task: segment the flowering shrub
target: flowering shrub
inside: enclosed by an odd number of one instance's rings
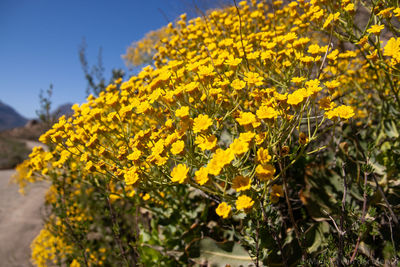
[[[400,14],[389,3],[362,2],[365,6],[358,6],[352,1],[312,1],[267,3],[252,1],[210,12],[207,16],[188,20],[183,14],[175,25],[169,24],[163,37],[154,48],[153,66],[148,66],[127,81],[117,80],[97,97],[89,96],[86,103],[74,106],[74,115],[70,118],[61,117],[39,140],[48,145],[49,151],[35,148],[28,161],[21,165],[18,180],[22,186],[35,180],[48,180],[52,184],[46,197],[50,215],[45,228],[33,243],[33,261],[40,266],[53,263],[77,266],[113,265],[164,265],[191,264],[204,261],[231,264],[280,265],[329,263],[333,257],[337,265],[350,264],[376,264],[378,260],[397,261],[397,249],[392,229],[397,226],[397,219],[383,190],[395,198],[399,166],[393,161],[400,153],[387,147],[390,138],[398,138],[397,125],[392,116],[399,113],[398,88],[398,58],[400,43],[394,36],[384,46],[378,37],[384,28],[397,35],[398,21],[392,23],[391,16]],[[357,9],[371,8],[370,17],[366,25],[356,25]],[[389,124],[390,137],[383,133],[374,140],[379,132],[368,125]],[[373,150],[386,145],[385,155]],[[375,252],[385,248],[385,253]]]

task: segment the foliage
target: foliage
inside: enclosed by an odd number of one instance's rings
[[[152,31],[146,34],[144,38],[137,42],[132,43],[128,48],[125,55],[122,56],[128,66],[138,66],[146,64],[152,64],[153,57],[157,50],[155,46],[160,40],[169,36],[169,31],[165,27],[158,30]]]
[[[102,60],[102,49],[100,46],[97,59],[98,60],[97,65],[93,65],[89,70],[89,65],[86,54],[87,45],[84,39],[83,39],[81,44],[79,48],[79,57],[82,68],[85,75],[85,79],[87,80],[87,87],[86,91],[87,95],[91,95],[98,96],[100,92],[104,91],[107,85],[106,80],[104,76],[104,71],[105,71]],[[111,77],[110,82],[121,78],[125,75],[123,69],[112,69]]]
[[[126,50],[126,54],[121,57],[125,60],[125,62],[128,67],[138,67],[147,65],[151,65],[153,62],[153,57],[157,52],[157,43],[161,40],[165,39],[166,40],[170,38],[173,33],[169,31],[168,27],[163,27],[157,30],[148,32],[141,40],[133,42]],[[188,9],[189,17],[198,16],[205,16],[204,11],[209,10],[216,7],[225,7],[231,4],[231,0],[205,0],[197,1],[193,0],[190,4],[186,7]],[[170,20],[164,12],[163,10],[159,9],[157,10],[163,15],[167,22],[170,22]],[[184,4],[183,2],[180,4]]]
[[[399,123],[397,119],[400,111],[399,84],[400,42],[397,37],[400,11],[391,1],[314,1],[275,2],[271,4],[256,1],[244,2],[188,21],[185,15],[165,29],[166,36],[155,46],[154,67],[148,66],[127,81],[116,80],[96,96],[90,95],[85,104],[74,106],[75,114],[70,118],[61,117],[40,140],[49,145],[50,151],[35,148],[17,177],[21,182],[45,179],[53,182],[46,199],[50,214],[44,230],[33,244],[33,261],[40,266],[48,264],[135,266],[181,266],[205,262],[235,266],[251,259],[256,266],[333,266],[369,266],[398,263],[399,240],[398,207],[392,206],[399,201]],[[359,20],[363,10],[369,14],[368,21]],[[379,40],[385,34],[387,42]]]
[[[26,147],[25,143],[15,139],[5,136],[2,133],[0,136],[0,169],[11,169],[15,167],[29,157],[29,151]]]
[[[46,128],[51,128],[52,124],[54,123],[56,118],[51,114],[51,97],[53,93],[53,86],[51,83],[45,93],[41,88],[39,96],[39,101],[40,109],[36,111],[36,114],[41,122],[42,122],[48,127]]]

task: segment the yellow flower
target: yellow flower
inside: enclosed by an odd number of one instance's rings
[[[333,81],[328,81],[323,84],[329,89],[332,90],[340,86],[340,82],[336,80],[331,80]]]
[[[310,80],[305,83],[306,88],[306,92],[305,97],[307,97],[311,95],[313,95],[317,93],[323,89],[320,86],[319,88],[320,81],[317,79],[313,79],[315,80]]]
[[[157,155],[161,154],[164,150],[164,146],[165,142],[163,139],[161,139],[157,141],[151,149],[153,155]]]
[[[274,96],[273,94],[274,98],[278,101],[283,101],[287,100],[287,95],[288,95],[287,93],[283,94],[282,94],[275,92],[274,91]]]
[[[290,151],[290,148],[287,146],[283,146],[281,149],[280,153],[282,157],[283,156],[284,157],[288,155]]]
[[[200,67],[199,65],[198,75],[203,78],[206,77],[213,76],[214,74],[214,70],[213,66],[207,66],[201,65]]]
[[[309,142],[309,138],[308,138],[307,134],[303,133],[305,132],[300,132],[299,137],[299,143],[302,145],[304,145],[308,143]]]
[[[372,25],[367,31],[368,33],[372,33],[377,35],[384,29],[384,25]]]
[[[351,12],[355,11],[354,4],[352,3],[350,3],[348,4],[344,7],[345,12],[346,11],[347,12]]]
[[[257,152],[257,159],[261,164],[265,164],[269,162],[270,162],[271,158],[272,158],[269,154],[268,149],[260,148],[259,148]]]
[[[303,88],[302,88],[293,92],[292,94],[288,95],[287,103],[291,105],[297,105],[303,101],[307,96],[307,91]]]
[[[278,113],[273,107],[269,107],[264,105],[262,105],[257,111],[256,113],[258,118],[261,119],[275,119],[278,117]]]
[[[354,110],[351,106],[342,105],[334,109],[334,111],[338,117],[345,119],[348,119],[354,116],[355,115]]]
[[[197,171],[195,173],[195,179],[198,184],[203,185],[208,182],[209,178],[208,177],[208,169],[206,167],[202,167]]]
[[[240,139],[246,142],[250,142],[255,136],[256,134],[252,132],[243,132],[245,133],[240,133],[239,138]]]
[[[352,107],[343,105],[326,112],[325,111],[325,116],[329,119],[331,120],[336,118],[339,117],[346,120],[349,119],[355,115],[354,110]]]
[[[217,149],[217,150],[210,161],[207,167],[209,173],[213,175],[218,175],[224,166],[228,164],[233,160],[234,160],[234,154],[231,149],[229,149],[229,148],[225,150],[221,149]]]
[[[395,15],[395,17],[399,18],[400,16],[400,8],[397,8],[393,10],[393,12]]]
[[[291,80],[291,82],[298,84],[304,81],[305,80],[307,79],[304,77],[293,77]]]
[[[171,173],[171,181],[173,182],[177,182],[181,184],[184,183],[187,178],[187,176],[189,169],[185,164],[180,164],[173,168],[173,169]]]
[[[197,82],[192,82],[186,85],[185,86],[185,91],[188,93],[194,92],[194,91],[198,90],[199,86],[199,83]]]
[[[234,58],[234,56],[229,56],[227,60],[226,59],[225,64],[230,66],[234,66],[234,67],[241,63],[242,59],[240,58]]]
[[[251,124],[256,122],[256,118],[254,114],[250,112],[240,112],[240,115],[236,120],[239,124],[243,126]]]
[[[70,267],[80,267],[81,266],[79,262],[75,259],[71,262]]]
[[[283,66],[288,67],[289,67],[293,64],[288,60],[286,60],[283,62]]]
[[[88,161],[86,164],[85,168],[88,172],[92,172],[96,171],[96,168],[92,161]]]
[[[313,44],[308,47],[308,51],[307,52],[314,55],[319,54],[321,51],[321,49],[319,45],[317,44]],[[300,77],[304,79],[306,78]],[[293,83],[293,78],[292,81]]]
[[[136,111],[137,114],[141,114],[146,112],[150,110],[151,108],[151,106],[149,102],[147,101],[143,101],[145,102],[141,102],[137,108]],[[110,117],[112,113],[110,113],[109,116],[109,120],[118,120],[118,118]]]
[[[243,81],[239,79],[234,79],[236,80],[233,80],[231,84],[232,88],[236,90],[240,90],[244,88],[246,86],[246,82]]]
[[[254,202],[251,198],[245,195],[240,195],[236,201],[236,208],[239,210],[248,210],[253,206]]]
[[[176,141],[176,142],[172,144],[171,149],[172,150],[170,150],[173,155],[176,155],[181,153],[184,149],[185,145],[184,146],[184,141],[180,140]]]
[[[243,191],[247,190],[251,188],[251,180],[249,177],[245,176],[237,176],[233,179],[232,184],[232,188],[236,190],[237,192],[242,191]]]
[[[212,124],[212,119],[207,116],[209,115],[205,115],[201,114],[199,116],[194,119],[193,131],[194,133],[198,133],[207,130]]]
[[[184,106],[179,109],[175,111],[175,115],[178,117],[183,118],[185,118],[189,116],[189,108],[188,106]]]
[[[319,100],[319,108],[322,109],[327,110],[325,111],[330,110],[335,107],[335,103],[333,102],[331,102],[331,98],[329,97],[325,97]]]
[[[171,76],[171,72],[169,71],[163,71],[159,76],[158,78],[163,81],[165,81],[169,79],[170,79]]]
[[[329,15],[324,24],[323,25],[323,29],[324,29],[329,26],[332,21],[337,21],[340,15],[340,12],[336,12],[335,14],[329,14]]]
[[[86,143],[86,147],[94,149],[99,142],[98,137],[98,136],[99,135],[95,134],[90,138],[89,142]]]
[[[133,167],[124,173],[125,184],[130,185],[134,184],[138,181],[139,177],[138,173],[137,172],[137,168],[135,167]]]
[[[314,61],[314,58],[310,56],[304,56],[300,58],[300,61],[306,64],[308,64]]]
[[[225,202],[223,202],[219,204],[216,210],[217,215],[218,215],[224,219],[228,218],[231,212],[231,208],[233,208]]]
[[[394,8],[395,7],[390,7],[385,9],[384,9],[380,11],[377,15],[378,16],[382,16],[384,18],[390,18],[392,17],[392,13],[391,12]]]
[[[242,140],[238,138],[239,139],[235,139],[231,144],[229,148],[230,148],[235,155],[241,155],[245,153],[249,150],[249,146],[248,142]]]
[[[273,179],[273,177],[275,173],[275,167],[271,164],[268,163],[268,164],[261,165],[261,164],[256,167],[256,174],[257,178],[261,181],[267,181]]]
[[[284,194],[283,190],[282,185],[276,185],[276,184],[271,187],[270,200],[273,203],[279,202],[278,201],[281,196],[282,198]]]
[[[150,195],[147,193],[141,198],[145,201],[146,201],[150,199]]]
[[[197,144],[202,151],[209,150],[213,149],[216,145],[217,144],[217,140],[216,136],[212,135],[207,136],[199,135],[197,135],[195,140],[195,144]]]
[[[335,59],[336,61],[338,54],[339,56],[339,51],[340,50],[336,49],[334,50],[328,54],[327,58],[334,61]]]
[[[136,149],[132,152],[132,153],[127,156],[127,159],[133,161],[135,161],[139,159],[142,153],[140,150]]]
[[[396,38],[392,37],[387,43],[384,48],[384,54],[385,56],[389,56],[396,60],[398,62],[400,62],[400,38]]]
[[[255,136],[255,142],[257,145],[261,145],[264,141],[266,138],[266,133],[264,132],[265,133],[260,133]]]
[[[264,83],[262,82],[264,78],[259,75],[259,73],[253,72],[247,72],[246,74],[245,72],[245,76],[244,80],[250,85],[260,86]]]

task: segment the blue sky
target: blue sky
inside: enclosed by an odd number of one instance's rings
[[[81,103],[85,101],[87,84],[79,61],[78,50],[83,38],[86,40],[88,61],[90,66],[96,64],[99,48],[102,47],[102,56],[107,81],[112,68],[122,68],[128,73],[133,73],[126,68],[121,56],[129,45],[134,41],[140,40],[148,31],[155,30],[167,24],[167,20],[173,20],[181,14],[185,12],[193,14],[193,0],[90,0],[0,0],[0,100],[16,109],[19,113],[27,118],[35,118],[35,110],[39,109],[39,96],[40,89],[46,90],[52,82],[54,86],[52,100],[54,108],[67,102],[76,103]],[[200,7],[216,5],[217,0],[196,0],[196,4]]]

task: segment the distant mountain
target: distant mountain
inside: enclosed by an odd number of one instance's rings
[[[22,116],[18,113],[11,107],[0,101],[0,131],[17,127],[23,126],[27,123],[27,119]]]
[[[73,110],[71,109],[72,105],[71,103],[65,103],[67,104],[60,105],[52,114],[57,118],[61,117],[62,115],[66,115],[68,117],[72,115],[73,114]]]
[[[49,125],[40,121],[39,119],[34,119],[27,121],[26,119],[24,123],[20,124],[20,126],[12,128],[13,129],[7,128],[0,128],[5,130],[0,130],[0,139],[9,138],[19,139],[36,140],[44,133],[49,129]],[[51,114],[56,120],[63,115],[72,116],[73,111],[71,108],[73,104],[68,104],[70,103],[61,105],[54,110]],[[2,110],[0,106],[0,115]],[[0,126],[4,126],[1,124],[0,122]],[[0,120],[1,122],[1,117]]]

